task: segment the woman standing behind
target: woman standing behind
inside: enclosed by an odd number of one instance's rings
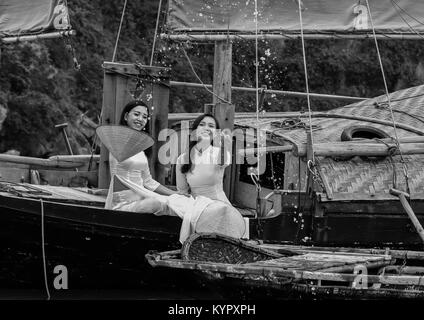
[[[176,182],[178,191],[182,193],[190,193],[193,197],[202,196],[207,197],[213,200],[219,200],[231,205],[223,190],[223,179],[225,167],[229,165],[230,159],[230,153],[228,149],[224,151],[226,155],[224,162],[221,155],[221,148],[213,145],[213,141],[221,138],[218,133],[220,128],[218,122],[214,116],[209,114],[202,114],[193,121],[192,132],[193,136],[189,144],[189,150],[178,157],[176,171]],[[230,137],[227,135],[222,135],[225,140],[224,146],[228,147],[230,143]]]
[[[110,152],[109,154],[111,178],[116,175],[148,189],[162,195],[170,195],[178,193],[165,187],[153,179],[150,173],[148,160],[143,150],[137,154],[119,163]],[[124,108],[121,114],[120,123],[118,124],[127,126],[138,131],[145,131],[149,116],[149,108],[144,102],[137,100],[132,100]],[[129,204],[140,199],[133,191],[127,191],[115,193],[112,204],[113,209],[117,209],[131,211],[136,211],[140,208],[132,208]]]

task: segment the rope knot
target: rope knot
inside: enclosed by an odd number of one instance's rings
[[[388,155],[391,156],[395,155],[398,150],[399,150],[398,146],[392,146],[388,147]]]

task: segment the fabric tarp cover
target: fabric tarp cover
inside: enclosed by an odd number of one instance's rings
[[[254,18],[255,0],[170,0],[168,11],[168,26],[172,31],[191,32],[222,32],[226,31],[239,32],[255,32],[255,22]],[[305,33],[335,32],[339,33],[368,32],[372,29],[365,0],[302,0],[302,7],[303,27]],[[424,6],[421,0],[369,0],[372,17],[376,31],[380,33],[409,33],[424,32]],[[297,0],[257,0],[258,14],[258,29],[262,31],[278,31],[286,33],[299,33],[300,26]]]
[[[43,33],[66,30],[70,29],[68,11],[64,0],[0,0],[0,37],[6,37],[28,35]]]

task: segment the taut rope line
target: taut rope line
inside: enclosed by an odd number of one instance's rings
[[[256,90],[255,94],[256,98],[256,113],[257,135],[257,146],[258,148],[262,147],[259,144],[261,140],[260,141],[260,137],[259,112],[259,73],[258,50],[258,15],[259,17],[258,9],[257,0],[255,0],[255,9],[254,13],[255,21],[255,78]],[[260,171],[260,154],[258,151],[257,158],[257,178],[259,181]]]
[[[395,142],[399,152],[403,168],[407,190],[408,193],[410,193],[409,184],[409,178],[407,168],[403,156],[400,146],[400,143],[398,137],[397,130],[391,103],[390,96],[388,90],[387,83],[380,53],[374,25],[370,8],[368,0],[366,0],[367,8],[369,16],[373,34],[375,44],[377,52],[378,59],[383,80],[384,84],[385,92],[387,99],[387,101],[390,112],[392,123],[396,140]]]
[[[307,101],[309,116],[309,126],[311,138],[312,157],[312,161],[314,165],[315,163],[315,159],[313,147],[314,143],[312,125],[311,107],[309,91],[308,78],[307,66],[306,61],[306,55],[304,39],[303,26],[302,13],[302,9],[301,0],[298,0],[298,2],[300,25],[301,36],[302,50],[304,67],[305,77],[305,81],[307,97]]]
[[[42,251],[43,267],[44,281],[47,294],[47,300],[50,300],[50,294],[48,285],[47,272],[46,263],[45,244],[45,239],[44,220],[44,206],[43,201],[44,200],[40,199],[41,213],[41,226],[42,246]]]
[[[121,31],[123,20],[125,13],[127,2],[127,0],[125,0],[120,23],[116,40],[113,54],[112,61],[113,62],[115,61],[116,53],[119,39]]]
[[[194,75],[207,92],[208,92],[224,103],[232,104],[230,103],[232,102],[225,100],[227,99],[222,98],[214,92],[207,87],[201,79],[196,72],[190,59],[186,51],[182,46],[181,49],[183,51],[184,55],[185,56]]]

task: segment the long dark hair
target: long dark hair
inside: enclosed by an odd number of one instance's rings
[[[141,100],[132,100],[126,104],[123,109],[121,113],[119,124],[121,125],[128,126],[127,122],[125,118],[126,113],[128,113],[134,108],[138,106],[141,106],[146,107],[148,115],[148,119],[150,118],[150,111],[148,106]],[[150,133],[149,123],[148,121],[143,129],[144,132],[149,133]]]
[[[146,107],[148,115],[148,120],[144,128],[143,127],[143,132],[150,134],[150,125],[149,127],[150,112],[149,107],[141,100],[130,100],[124,107],[121,113],[119,124],[124,126],[128,126],[127,122],[125,119],[125,114],[130,112],[134,107],[141,106]],[[146,157],[148,158],[150,157],[152,152],[152,148],[148,148],[147,150],[144,150]]]
[[[188,157],[188,163],[183,164],[181,168],[181,172],[184,174],[191,170],[192,169],[192,165],[191,152],[193,148],[198,142],[197,140],[191,140],[190,138],[188,153],[184,156]],[[193,133],[198,127],[200,123],[205,117],[209,117],[213,119],[214,119],[216,125],[216,129],[220,129],[220,126],[218,120],[213,115],[206,113],[202,114],[195,119],[192,125],[191,132]]]

